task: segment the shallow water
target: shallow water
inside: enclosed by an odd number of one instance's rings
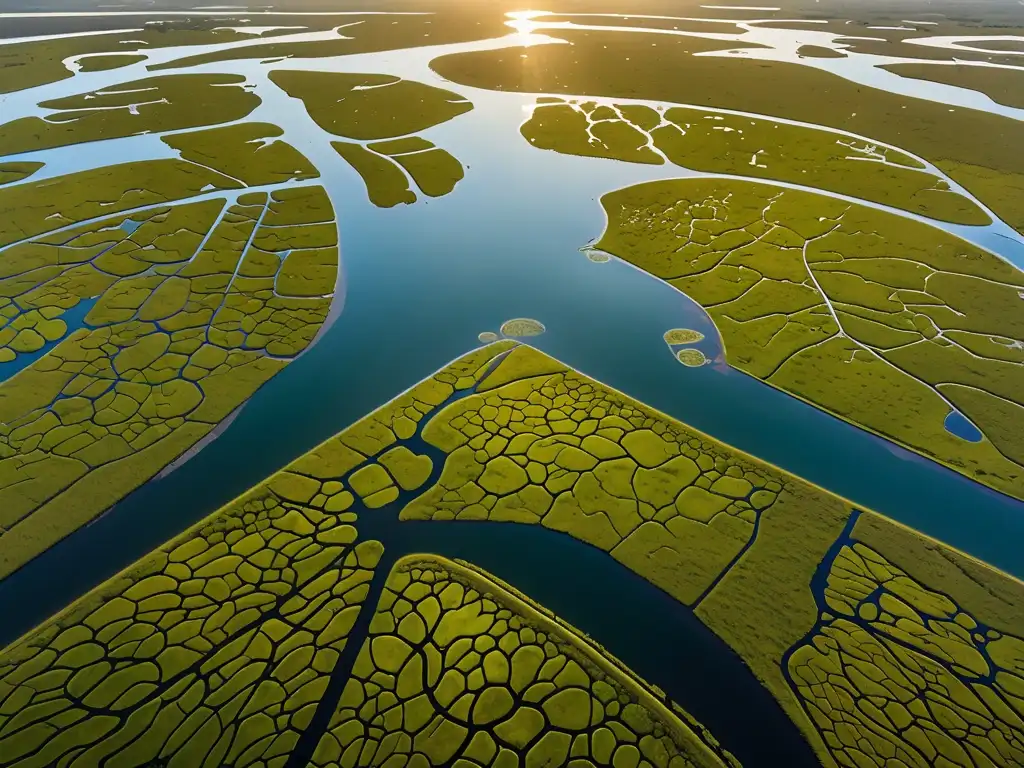
[[[983,433],[959,411],[953,410],[947,416],[944,422],[944,426],[947,431],[969,442],[980,442],[983,437]]]

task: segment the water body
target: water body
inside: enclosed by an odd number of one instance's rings
[[[944,421],[944,428],[952,434],[968,442],[980,442],[984,436],[980,430],[960,412],[954,409],[947,416]]]
[[[43,347],[35,352],[27,353],[21,353],[12,361],[0,363],[0,382],[6,380],[44,356],[59,344],[63,339],[52,342],[46,342]],[[67,335],[85,325],[84,319],[96,302],[96,298],[92,298],[81,301],[75,306],[60,316],[67,326]]]

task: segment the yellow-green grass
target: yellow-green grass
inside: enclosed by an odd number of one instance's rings
[[[364,182],[370,202],[379,207],[385,208],[414,203],[418,199],[409,182],[410,177],[420,191],[433,198],[449,194],[464,176],[462,164],[451,154],[419,136],[408,137],[365,145],[346,142],[332,142],[332,146],[359,174]]]
[[[904,765],[1015,766],[1024,761],[1024,699],[1020,698],[1024,667],[1024,640],[1006,629],[1021,628],[1020,583],[982,577],[982,585],[972,580],[978,566],[954,553],[942,552],[900,529],[880,527],[870,519],[865,527],[858,524],[829,563],[818,626],[793,651],[786,666],[794,687],[838,763],[846,765],[888,757]],[[930,577],[927,585],[895,563],[905,562]],[[884,556],[870,544],[875,539],[896,555]],[[896,552],[899,542],[910,545]]]
[[[472,109],[472,104],[456,93],[420,83],[386,75],[315,72],[296,70],[275,70],[270,73],[271,80],[291,96],[301,100],[309,114],[320,127],[332,134],[361,141],[385,139],[408,135],[447,121]]]
[[[280,766],[307,727],[344,647],[383,549],[376,541],[357,543],[351,520],[288,501],[274,492],[274,482],[244,496],[101,586],[33,635],[6,650],[0,662],[0,690],[7,706],[0,718],[0,753],[6,766],[51,766],[66,754],[73,765],[97,765],[106,758],[125,765],[163,764],[178,767],[261,759]]]
[[[919,162],[901,152],[830,131],[698,109],[676,107],[663,111],[641,105],[598,105],[594,102],[566,102],[548,98],[539,103],[521,131],[534,147],[566,153],[644,163],[663,164],[662,154],[676,165],[700,171],[785,181],[871,200],[945,221],[978,225],[989,224],[991,218],[969,199],[950,190],[948,183],[923,170]]]
[[[484,519],[544,525],[590,542],[694,609],[698,617],[731,646],[778,700],[827,767],[835,768],[835,740],[818,728],[801,689],[790,686],[782,666],[788,650],[804,645],[821,617],[810,580],[849,522],[850,503],[737,451],[586,377],[531,348],[506,341],[476,349],[313,450],[194,529],[139,562],[0,654],[0,745],[43,749],[43,766],[86,737],[129,763],[170,757],[177,768],[249,753],[254,759],[290,751],[280,737],[309,719],[277,723],[279,709],[242,727],[257,703],[308,713],[337,657],[322,665],[315,661],[324,644],[339,650],[381,551],[375,541],[356,545],[353,506],[357,495],[368,501],[387,487],[423,488],[423,462],[400,443],[414,436],[423,418],[458,390],[478,389],[432,416],[422,437],[449,454],[438,485],[406,505],[401,518]],[[586,724],[549,729],[556,734],[570,730],[569,756],[585,759],[575,730],[588,733],[587,749],[607,749],[603,727],[628,740],[611,718],[632,730],[642,756],[644,734],[670,740],[682,754],[705,745],[717,759],[729,760],[700,727],[665,717],[658,690],[644,686],[600,649],[508,587],[466,566],[421,555],[396,567],[350,680],[313,760],[317,766],[363,764],[387,732],[405,730],[409,746],[397,735],[390,742],[440,768],[459,754],[489,765],[488,733],[496,749],[538,748],[534,760],[560,757],[564,738],[523,732],[536,717],[503,708],[503,694],[482,692],[523,679],[521,708],[571,718],[577,708],[556,706],[556,691],[516,672],[519,648],[540,645],[536,680],[592,692]],[[1021,632],[1023,584],[872,513],[863,512],[852,533],[921,583],[918,594],[947,593],[968,613],[1007,635]],[[178,713],[212,722],[202,737],[166,740],[164,706],[194,684],[191,675],[207,676],[228,692],[198,687]],[[67,694],[71,685],[89,686],[83,696],[115,696],[116,716],[64,714],[82,705]],[[267,687],[308,667],[298,692],[292,709]],[[883,669],[882,683],[914,676],[918,660],[903,656]],[[42,698],[60,702],[39,726],[21,728]],[[946,625],[930,631],[926,654],[948,646]],[[618,712],[599,681],[628,694]],[[238,602],[266,584],[274,602]],[[571,660],[589,676],[575,685],[564,678]],[[957,738],[955,722],[936,717],[937,733]],[[272,657],[249,651],[263,634],[270,640]],[[1000,686],[1013,685],[1005,675],[1017,663],[1005,652]],[[251,703],[224,710],[244,688]],[[640,723],[662,723],[662,733],[636,730]],[[423,648],[419,666],[405,648]],[[164,678],[161,660],[180,671]],[[166,653],[172,636],[184,649]],[[465,701],[458,679],[475,695]],[[449,715],[430,728],[441,708]]]
[[[828,47],[813,45],[802,45],[797,51],[798,56],[813,58],[843,58],[847,55],[843,51]]]
[[[320,174],[303,155],[278,137],[283,136],[283,130],[277,126],[265,123],[242,123],[234,125],[161,137],[164,142],[178,151],[183,159],[212,169],[250,186],[276,184],[293,180],[297,181],[317,178]]]
[[[7,575],[98,515],[190,449],[312,341],[328,314],[338,266],[337,234],[329,199],[320,186],[245,195],[226,211],[222,198],[135,213],[138,228],[129,235],[120,225],[123,215],[14,246],[3,252],[8,274],[0,274],[0,307],[0,356],[35,351],[43,341],[58,341],[67,330],[59,315],[85,298],[98,297],[86,318],[88,326],[71,334],[43,357],[0,385],[0,576]]]
[[[587,378],[528,347],[520,346],[481,383],[478,393],[448,407],[424,427],[423,438],[449,454],[437,486],[406,505],[401,519],[478,520],[541,525],[570,534],[599,548],[696,611],[696,615],[738,652],[810,741],[825,765],[835,766],[828,744],[783,674],[782,663],[787,651],[800,643],[819,618],[810,580],[850,517],[850,503],[720,443]],[[858,530],[869,526],[903,555],[904,568],[920,568],[926,579],[945,562],[954,571],[935,583],[962,582],[965,600],[977,611],[996,600],[992,621],[1019,624],[1024,585],[942,545],[867,511],[859,516]]]
[[[694,603],[752,540],[758,516],[775,503],[783,484],[742,459],[737,459],[689,430],[590,380],[529,347],[519,345],[498,367],[475,394],[452,405],[425,425],[423,439],[449,454],[437,485],[405,506],[401,519],[480,519],[538,524],[570,534],[604,550],[686,604]]]
[[[729,364],[856,424],[894,440],[1005,493],[1024,498],[1022,430],[1005,424],[1007,415],[1020,415],[1024,389],[1024,367],[1002,351],[1024,338],[1024,315],[1019,310],[1024,274],[1005,261],[939,229],[873,209],[805,192],[739,180],[663,180],[611,192],[602,199],[609,225],[597,246],[670,283],[706,308],[721,333]],[[950,408],[947,397],[983,432],[994,436],[975,444],[960,439],[943,429]],[[956,344],[957,332],[989,343]],[[971,396],[956,387],[973,387],[985,392]]]
[[[248,35],[227,29],[209,30],[169,27],[166,23],[159,28],[83,36],[5,44],[0,51],[0,94],[39,86],[72,77],[73,73],[63,62],[70,57],[85,54],[118,54],[101,58],[105,60],[128,57],[123,55],[153,48],[224,43],[247,39]],[[83,71],[89,71],[87,62],[88,58],[83,61]]]
[[[15,186],[0,187],[0,246],[39,235],[74,223],[141,207],[161,204],[193,196],[209,189],[237,188],[237,183],[218,173],[180,160],[162,159],[109,166],[38,181],[29,180]]]
[[[416,194],[410,189],[409,180],[399,167],[389,158],[376,153],[359,144],[338,141],[331,144],[334,148],[356,171],[364,181],[370,202],[378,207],[387,208],[402,204],[410,204],[416,201]]]
[[[13,154],[99,140],[118,138],[145,132],[158,132],[193,128],[241,119],[260,104],[260,98],[242,87],[246,79],[238,75],[181,74],[150,78],[126,83],[93,92],[43,102],[40,106],[57,111],[44,117],[22,117],[0,126],[0,154]]]
[[[585,638],[522,595],[472,566],[429,555],[411,555],[397,562],[389,577],[366,638],[328,727],[318,744],[310,765],[320,768],[382,764],[383,758],[422,766],[477,765],[564,765],[578,759],[580,765],[670,765],[689,768],[737,765],[702,729],[693,728],[654,691]]]
[[[333,438],[114,577],[0,653],[0,757],[7,766],[50,766],[67,754],[73,764],[94,765],[107,757],[117,764],[139,765],[158,760],[176,768],[258,758],[279,767],[309,723],[354,623],[383,549],[377,541],[357,542],[352,494],[339,479],[383,451],[456,390],[471,387],[485,374],[493,357],[510,348],[507,342],[471,352]],[[380,457],[406,485],[414,478],[403,454],[392,449]],[[214,352],[197,355],[207,361]]]
[[[905,63],[881,65],[881,68],[905,77],[930,81],[965,88],[983,93],[999,104],[1019,109],[1024,107],[1024,72],[1016,69],[964,64],[951,65],[932,63]]]
[[[671,329],[663,335],[664,341],[669,345],[693,344],[699,342],[705,338],[704,334],[696,330],[679,328],[681,329]]]
[[[86,57],[80,60],[80,71],[87,72],[103,71],[120,68],[143,61],[148,57],[144,54],[101,54]]]
[[[504,322],[500,328],[501,334],[507,337],[528,337],[540,335],[546,331],[545,326],[538,321],[530,318],[515,318]]]
[[[682,364],[688,367],[699,367],[708,362],[707,358],[700,350],[694,349],[685,349],[677,351],[676,357]]]
[[[329,58],[345,55],[420,46],[462,42],[501,36],[510,31],[502,24],[505,20],[499,12],[475,13],[473,9],[460,4],[457,10],[443,14],[433,13],[438,9],[430,8],[428,13],[417,15],[383,15],[348,18],[339,33],[342,39],[299,42],[271,42],[223,49],[185,57],[149,67],[154,70],[191,67],[207,63],[240,59]]]
[[[423,193],[431,197],[439,197],[449,194],[464,177],[465,173],[462,164],[444,149],[434,148],[426,151],[396,155],[396,160],[409,174]]]
[[[558,36],[573,44],[530,47],[527,67],[515,49],[453,54],[435,59],[430,66],[451,82],[489,89],[647,99],[730,109],[791,119],[846,131],[903,148],[936,163],[1008,223],[1024,232],[1024,211],[1018,189],[1024,184],[1024,154],[1014,150],[1024,142],[1024,124],[1010,118],[969,109],[950,109],[944,104],[871,88],[812,67],[786,62],[750,61],[738,56],[691,56],[705,49],[691,39],[658,40],[655,48],[643,34],[560,30]],[[987,183],[976,184],[978,175],[987,175]]]
[[[43,167],[44,163],[35,161],[13,161],[11,162],[0,163],[0,185],[11,183],[22,180],[29,177]]]

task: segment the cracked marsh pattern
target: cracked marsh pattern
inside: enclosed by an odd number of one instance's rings
[[[399,561],[390,575],[366,638],[327,730],[318,745],[310,765],[320,767],[388,765],[430,766],[593,765],[688,768],[738,765],[703,729],[680,718],[654,693],[578,635],[520,595],[469,566],[430,556],[412,556]]]
[[[787,657],[787,675],[838,763],[844,765],[971,768],[1020,765],[1024,757],[1024,640],[983,624],[944,594],[927,588],[870,547],[847,536],[838,540],[833,560],[821,564],[825,577],[816,594],[821,612],[817,626]]]
[[[1024,413],[1024,312],[1021,307],[1024,277],[1012,264],[938,229],[871,208],[797,190],[735,180],[671,180],[638,185],[602,197],[609,224],[597,246],[672,284],[706,308],[721,334],[729,363],[761,380],[936,459],[981,482],[1019,498],[1024,497],[1024,448],[1018,428]],[[943,429],[944,418],[954,409],[963,413],[988,439],[977,444],[961,440]]]
[[[11,362],[51,345],[49,351],[0,385],[0,563],[7,574],[101,512],[190,449],[310,343],[327,318],[338,270],[337,232],[331,203],[320,186],[305,186],[181,204],[151,207],[11,244],[5,249],[0,288],[0,358]],[[72,200],[83,199],[93,184],[65,178],[39,184],[38,193],[60,205],[60,190]],[[70,332],[62,316],[85,301],[91,306],[80,327]],[[137,178],[138,167],[127,166],[122,178]],[[30,206],[35,189],[17,190]],[[226,187],[243,186],[220,176]],[[161,161],[185,169],[184,162]],[[204,165],[196,170],[213,175]]]
[[[605,551],[686,604],[696,602],[752,542],[760,515],[772,506],[783,485],[612,391],[595,386],[583,377],[527,346],[518,347],[477,393],[450,407],[426,426],[423,440],[449,453],[437,485],[404,508],[401,519],[484,520],[538,524],[570,534]]]
[[[108,765],[221,766],[490,765],[737,766],[728,748],[657,688],[640,680],[593,641],[503,583],[473,567],[433,555],[389,553],[390,525],[429,515],[429,525],[527,525],[545,535],[586,540],[664,590],[727,643],[776,698],[825,763],[838,747],[807,700],[819,694],[803,685],[810,648],[834,648],[812,639],[846,621],[874,622],[871,637],[852,633],[842,651],[858,657],[886,637],[915,646],[957,674],[993,675],[999,690],[1014,691],[1012,677],[978,668],[979,658],[1013,672],[1017,642],[1004,627],[1019,624],[1020,584],[871,513],[854,513],[840,500],[661,416],[528,347],[505,341],[475,350],[350,427],[83,598],[0,654],[0,765],[85,768],[106,759]],[[872,553],[873,575],[890,598],[829,566],[854,527],[856,536],[882,551],[895,548],[919,572],[938,556],[946,565],[939,587],[959,592],[962,610]],[[887,614],[868,615],[864,603],[914,606],[927,631],[887,630]],[[967,752],[976,733],[941,714],[934,721],[943,736]],[[917,679],[916,662],[895,654],[884,679]],[[631,551],[615,544],[631,526],[650,530]],[[688,577],[674,561],[666,571],[648,563],[685,550]],[[615,515],[587,509],[600,496],[617,500]],[[588,475],[612,482],[609,492],[585,479]],[[824,593],[818,580],[832,568]]]

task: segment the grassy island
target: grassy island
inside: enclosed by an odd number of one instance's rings
[[[1020,310],[1024,273],[998,257],[938,229],[871,208],[801,191],[736,180],[702,179],[652,182],[609,193],[601,200],[610,222],[598,246],[670,283],[706,308],[721,333],[728,363],[772,385],[933,458],[978,481],[1024,499],[1024,433],[1007,425],[1024,425],[1024,313]],[[948,433],[942,424],[953,407],[965,414],[987,437],[973,444]]]
[[[246,186],[315,179],[317,171],[268,124],[238,125],[164,137],[182,158],[124,164],[0,188],[0,363],[43,352],[0,385],[0,576],[7,575],[101,513],[193,447],[314,340],[329,312],[338,270],[337,228],[331,203],[322,187],[308,185],[245,193]],[[66,313],[84,303],[85,317],[69,327]]]
[[[462,164],[448,152],[416,134],[472,110],[472,104],[455,93],[416,82],[385,75],[375,75],[278,70],[271,73],[271,79],[291,96],[301,100],[312,119],[324,130],[350,140],[331,142],[334,148],[358,173],[366,186],[369,199],[374,205],[385,208],[417,201],[414,186],[430,198],[448,195],[465,175]]]
[[[782,181],[853,196],[959,224],[984,225],[992,219],[971,200],[951,190],[948,183],[927,171],[919,161],[895,149],[832,131],[721,112],[675,106],[664,110],[642,105],[600,104],[592,101],[540,99],[520,132],[534,147],[570,154],[652,164],[670,163],[698,171]]]
[[[536,46],[529,49],[529,66],[524,66],[519,51],[512,49],[468,52],[443,56],[430,63],[433,69],[451,82],[487,89],[652,100],[748,112],[845,131],[905,149],[936,164],[1013,227],[1024,233],[1024,154],[1016,150],[1024,141],[1024,123],[1010,118],[969,109],[950,109],[947,105],[865,86],[814,67],[788,62],[760,61],[754,66],[743,56],[711,55],[707,51],[736,45],[693,38],[661,38],[646,34],[609,31],[559,30],[556,35],[572,44]],[[910,45],[915,56],[923,47]]]
[[[320,768],[377,764],[372,757],[390,755],[438,768],[461,759],[477,766],[571,758],[596,764],[736,766],[712,736],[617,662],[599,646],[521,594],[472,566],[423,553],[400,559],[383,583],[388,537],[360,540],[361,519],[390,514],[458,527],[465,520],[541,527],[588,542],[670,595],[724,640],[766,686],[829,768],[879,756],[923,766],[937,753],[1009,768],[1019,763],[1024,708],[1018,695],[1024,585],[969,558],[741,453],[580,374],[529,347],[506,341],[476,349],[321,445],[177,538],[145,557],[0,653],[0,764],[13,768],[107,758],[123,764],[283,766],[298,758]],[[420,438],[443,455],[443,468],[423,457]]]
[[[236,75],[182,74],[150,78],[125,83],[98,91],[42,102],[40,106],[56,111],[44,117],[25,117],[0,125],[0,154],[13,154],[93,141],[121,138],[144,132],[159,132],[185,129],[233,121],[244,117],[260,104],[260,97],[242,88],[246,78]]]
[[[317,768],[376,764],[385,756],[399,756],[438,768],[449,765],[564,765],[573,757],[588,765],[628,764],[670,764],[679,768],[735,766],[711,738],[678,717],[659,696],[589,642],[525,597],[473,567],[430,555],[413,555],[400,560],[390,574],[376,613],[328,727],[310,763]]]

